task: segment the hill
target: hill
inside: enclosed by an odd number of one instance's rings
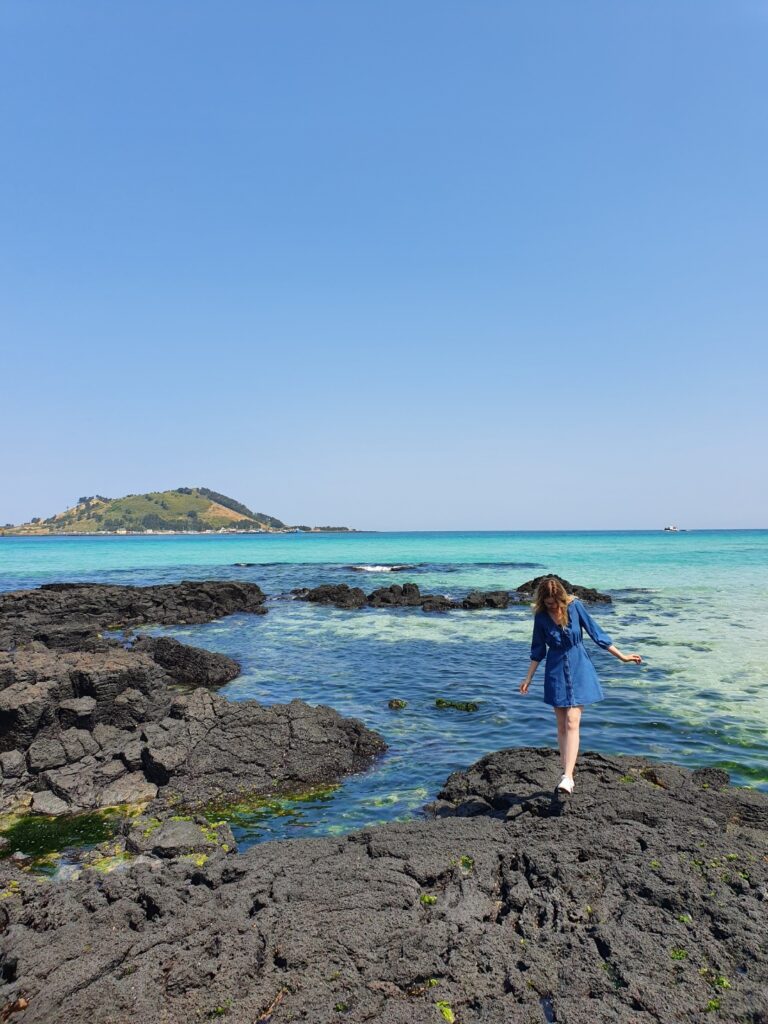
[[[0,535],[84,534],[126,532],[132,533],[228,531],[277,532],[298,529],[309,531],[310,527],[290,527],[275,517],[251,511],[247,506],[227,496],[204,487],[192,488],[182,487],[177,489],[109,499],[100,495],[79,498],[75,506],[46,519],[36,518],[18,526],[8,524],[0,530]]]

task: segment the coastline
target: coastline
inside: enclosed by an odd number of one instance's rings
[[[310,528],[310,529],[237,530],[231,529],[188,531],[163,531],[159,530],[133,531],[122,530],[116,531],[99,531],[85,532],[65,531],[16,532],[0,530],[0,538],[28,538],[49,537],[68,538],[134,537],[167,537],[178,536],[189,537],[212,536],[220,537],[233,535],[242,536],[268,536],[298,534],[338,534],[342,535],[372,531],[362,531],[351,528],[341,529]]]
[[[253,799],[252,811],[284,813],[275,796],[304,786],[380,778],[381,738],[365,724],[302,702],[269,708],[211,693],[241,669],[224,656],[161,637],[110,636],[119,625],[132,631],[148,622],[201,624],[235,614],[261,633],[277,609],[253,583],[212,581],[145,588],[67,584],[5,596],[1,712],[15,717],[14,750],[0,754],[4,793],[21,801],[21,823],[30,809],[41,828],[73,811],[125,802],[120,823],[56,883],[33,873],[25,855],[0,860],[0,1010],[36,1024],[162,1020],[169,1024],[225,1016],[235,1024],[296,1019],[407,1024],[584,1018],[605,1024],[668,1021],[670,988],[685,1019],[711,1013],[733,1020],[768,1011],[768,957],[759,923],[768,882],[768,794],[730,786],[727,773],[715,768],[687,769],[645,758],[583,753],[575,794],[566,798],[551,790],[559,774],[555,751],[525,747],[500,749],[454,771],[419,816],[324,838],[280,840],[239,851],[222,802]],[[309,608],[310,613],[350,618],[365,612]],[[409,609],[373,609],[392,624]],[[454,613],[466,616],[505,615],[501,608]],[[186,694],[168,685],[204,683]],[[238,779],[243,791],[216,790]]]
[[[268,595],[270,613],[257,630],[235,616],[211,626],[163,627],[155,631],[227,655],[245,664],[244,676],[228,685],[227,696],[281,703],[296,695],[365,720],[389,738],[404,756],[385,760],[378,780],[356,779],[328,803],[296,808],[296,815],[244,828],[250,842],[277,835],[324,834],[342,820],[348,828],[413,812],[420,804],[419,790],[432,794],[449,772],[497,747],[551,742],[550,722],[535,693],[527,707],[509,697],[509,682],[525,672],[530,642],[530,612],[524,605],[501,610],[423,615],[421,609],[365,610],[353,614],[291,600],[292,589],[343,584],[369,592],[395,584],[415,583],[423,594],[442,594],[460,602],[472,591],[508,590],[547,570],[613,594],[614,605],[596,617],[622,647],[642,653],[647,665],[635,673],[593,652],[609,698],[588,715],[586,742],[605,753],[644,754],[690,766],[723,765],[739,784],[768,788],[768,704],[759,684],[765,657],[761,626],[768,609],[765,581],[767,534],[741,533],[679,536],[671,542],[660,534],[476,534],[421,534],[243,537],[156,537],[147,542],[131,537],[20,540],[0,546],[0,591],[68,581],[146,585],[212,578],[257,583]],[[434,709],[436,697],[480,705],[470,720]],[[392,716],[381,692],[410,702],[406,714]]]

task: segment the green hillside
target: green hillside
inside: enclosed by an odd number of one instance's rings
[[[110,499],[99,495],[79,498],[75,506],[47,519],[36,518],[19,526],[6,525],[0,533],[36,535],[55,533],[141,532],[227,530],[256,530],[276,531],[290,529],[280,519],[253,511],[230,497],[206,488],[183,488]]]

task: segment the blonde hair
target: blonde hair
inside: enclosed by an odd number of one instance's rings
[[[556,615],[552,616],[559,625],[567,626],[568,620],[567,606],[574,599],[567,592],[561,582],[555,577],[546,577],[539,584],[536,590],[533,607],[534,613],[546,613],[550,614],[545,604],[546,600],[554,599],[558,602]]]

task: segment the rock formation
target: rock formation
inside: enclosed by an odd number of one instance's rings
[[[235,1024],[290,1021],[419,1024],[453,1020],[462,1024],[543,1024],[656,1024],[768,1020],[768,956],[764,915],[768,896],[768,796],[731,787],[720,770],[691,771],[632,758],[583,756],[573,797],[558,800],[551,792],[559,773],[555,752],[507,749],[449,778],[428,820],[387,824],[341,838],[267,843],[239,855],[225,854],[197,821],[147,831],[145,854],[122,871],[104,876],[89,870],[65,885],[42,884],[7,863],[0,865],[0,1006],[7,1015],[23,1000],[19,1024],[127,1024],[134,1021],[178,1024],[222,1018]],[[208,840],[209,858],[188,852]]]
[[[183,624],[207,622],[237,612],[265,614],[265,595],[256,584],[226,581],[186,581],[178,584],[141,587],[95,584],[57,583],[30,590],[0,593],[0,650],[25,641],[38,640],[50,647],[76,649],[85,641],[90,641],[98,631],[150,624]]]
[[[426,612],[443,612],[456,609],[473,610],[488,608],[504,609],[511,604],[527,603],[527,599],[508,591],[473,591],[459,602],[441,594],[423,594],[415,583],[404,583],[379,588],[366,595],[360,587],[351,588],[346,584],[323,584],[312,589],[296,588],[291,592],[296,599],[319,604],[329,604],[341,609],[359,609],[364,607],[385,608],[420,607]]]
[[[386,746],[378,735],[327,707],[313,708],[299,701],[267,708],[254,701],[231,703],[197,686],[219,686],[239,674],[239,665],[225,656],[184,645],[171,638],[137,637],[129,649],[98,634],[98,628],[158,622],[199,622],[235,611],[263,613],[264,594],[251,584],[184,583],[176,587],[53,586],[41,590],[0,595],[4,651],[0,649],[0,809],[51,815],[156,800],[161,808],[171,802],[189,806],[249,796],[289,792],[331,782],[366,766]],[[178,692],[179,684],[192,692]]]
[[[552,578],[558,580],[568,593],[588,603],[612,603],[612,598],[608,595],[600,592],[595,589],[573,584],[555,574],[546,574],[525,582],[517,588],[519,594],[532,599],[539,584],[543,579]]]

